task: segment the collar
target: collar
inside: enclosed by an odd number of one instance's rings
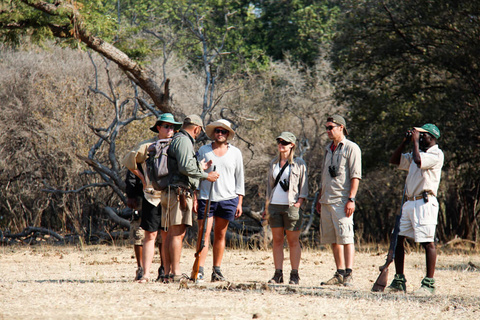
[[[338,148],[339,145],[344,145],[346,141],[347,140],[345,136],[344,137],[338,144],[336,148]],[[327,144],[325,148],[328,151],[332,150],[331,149],[331,145],[335,142],[331,141],[331,143]]]

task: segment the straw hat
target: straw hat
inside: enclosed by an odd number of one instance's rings
[[[214,134],[215,127],[216,128],[221,128],[225,129],[229,131],[229,136],[228,134],[227,140],[231,140],[235,137],[235,132],[231,127],[232,123],[227,120],[223,119],[221,119],[211,123],[206,126],[206,131],[205,129],[206,134],[209,138],[213,140],[215,139]]]

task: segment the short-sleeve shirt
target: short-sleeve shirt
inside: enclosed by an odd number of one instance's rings
[[[438,145],[434,145],[427,150],[426,152],[420,151],[421,163],[421,168],[413,161],[413,153],[408,153],[402,154],[398,169],[408,171],[408,174],[406,180],[406,193],[408,197],[420,195],[424,191],[431,191],[436,197],[440,181],[441,171],[444,160],[444,153],[439,149]]]
[[[351,179],[356,178],[361,179],[361,150],[357,144],[345,138],[337,145],[337,146],[333,153],[330,147],[332,144],[328,144],[325,149],[325,157],[324,166],[322,172],[322,192],[320,202],[324,204],[331,204],[346,201],[349,195],[351,186]],[[337,171],[337,177],[331,177],[329,170],[330,166],[335,166]]]

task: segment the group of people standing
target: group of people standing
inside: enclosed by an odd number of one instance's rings
[[[163,113],[151,129],[158,137],[141,142],[125,156],[123,163],[129,170],[126,181],[127,187],[128,206],[141,212],[139,228],[135,228],[135,249],[138,267],[136,281],[148,283],[156,239],[161,240],[160,250],[161,264],[157,280],[165,282],[177,281],[181,276],[180,267],[181,252],[186,228],[193,225],[193,213],[197,214],[199,242],[201,234],[205,234],[206,245],[200,253],[199,262],[198,280],[204,280],[204,268],[211,231],[214,232],[212,282],[226,280],[220,268],[225,248],[225,238],[229,222],[241,216],[243,199],[245,194],[243,161],[241,151],[230,143],[235,136],[235,132],[230,122],[224,119],[217,120],[204,127],[202,119],[197,115],[187,116],[182,123],[176,121],[171,113]],[[434,273],[436,257],[434,237],[438,213],[437,193],[443,161],[443,154],[436,143],[441,134],[434,124],[427,124],[409,131],[402,143],[392,156],[391,163],[408,172],[405,189],[407,200],[403,205],[403,212],[395,258],[396,273],[393,282],[389,287],[389,291],[406,291],[406,281],[403,273],[405,236],[411,238],[423,245],[426,251],[427,275],[422,281],[421,290],[430,293],[435,291]],[[357,144],[347,139],[348,132],[345,119],[337,114],[326,119],[325,128],[330,142],[326,145],[319,201],[315,206],[321,217],[320,222],[321,244],[331,244],[336,270],[333,277],[320,284],[351,286],[353,282],[354,246],[354,216],[357,192],[361,178],[361,150]],[[308,176],[305,160],[294,156],[298,140],[292,132],[281,132],[276,138],[278,155],[270,162],[266,179],[267,183],[264,217],[271,227],[273,239],[273,254],[275,271],[270,283],[283,283],[284,240],[286,235],[291,267],[289,284],[300,284],[299,268],[301,259],[300,237],[302,221],[300,208],[308,196]],[[148,146],[158,140],[168,143],[168,187],[162,191],[154,189],[145,173],[148,154]],[[212,142],[194,150],[195,141],[203,131]],[[413,143],[413,152],[401,154],[410,139]],[[143,229],[145,238],[140,242]]]

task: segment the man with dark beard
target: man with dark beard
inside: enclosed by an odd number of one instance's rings
[[[392,282],[387,290],[393,292],[406,292],[406,279],[404,275],[404,245],[405,237],[411,238],[424,247],[426,254],[426,277],[422,280],[420,289],[414,294],[435,294],[435,284],[434,275],[436,259],[436,250],[434,242],[434,238],[438,214],[437,190],[439,186],[442,168],[444,160],[444,155],[437,145],[437,140],[440,136],[440,132],[435,124],[426,124],[421,127],[415,127],[412,131],[408,131],[399,147],[394,152],[389,162],[396,165],[401,170],[408,171],[406,182],[406,194],[407,200],[403,205],[398,239],[395,254],[395,265],[396,273]],[[411,139],[413,143],[413,152],[401,154]]]

